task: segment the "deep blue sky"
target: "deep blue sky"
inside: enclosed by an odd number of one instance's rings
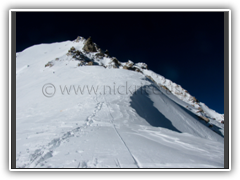
[[[58,42],[69,40],[74,40],[78,36],[82,36],[86,38],[90,36],[103,50],[108,49],[111,56],[117,57],[121,61],[131,60],[134,62],[143,62],[147,63],[149,68],[159,74],[179,84],[191,94],[211,108],[220,113],[224,113],[224,16],[223,12],[132,12],[80,12],[76,13],[70,12],[59,13],[43,12],[17,12],[17,53],[28,47],[36,44]]]

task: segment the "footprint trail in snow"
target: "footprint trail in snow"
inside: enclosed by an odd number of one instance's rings
[[[103,102],[100,103],[97,103],[97,104],[93,112],[90,116],[87,117],[86,122],[83,126],[80,126],[73,129],[63,134],[60,138],[56,138],[51,141],[51,142],[44,146],[40,149],[36,149],[33,153],[29,155],[29,160],[30,162],[26,164],[19,168],[33,168],[37,166],[42,163],[43,166],[45,164],[41,162],[43,162],[52,157],[53,157],[54,153],[54,150],[59,147],[62,143],[68,142],[71,137],[75,137],[75,136],[79,137],[79,132],[84,132],[84,133],[88,132],[85,130],[94,123],[94,118],[99,111],[101,110]],[[85,167],[85,162],[83,162],[81,166],[81,167]]]

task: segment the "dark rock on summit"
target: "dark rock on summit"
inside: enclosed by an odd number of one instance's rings
[[[106,51],[103,53],[106,54],[108,56],[109,56],[109,52],[106,48]]]
[[[118,61],[118,59],[114,57],[113,57],[112,60],[117,68],[118,67],[122,64]]]
[[[192,101],[195,103],[198,103],[200,101],[194,97],[192,97]]]
[[[97,56],[95,57],[102,59],[104,57],[104,53],[100,52],[94,55]]]
[[[83,49],[84,51],[89,52],[97,52],[96,45],[92,42],[92,38],[90,36],[86,41],[84,46]]]
[[[78,42],[82,40],[84,40],[84,38],[79,36],[78,35],[77,39],[74,40],[74,42]]]

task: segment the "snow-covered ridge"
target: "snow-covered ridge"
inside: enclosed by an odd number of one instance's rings
[[[45,64],[45,67],[51,67],[65,61],[75,61],[77,66],[99,65],[104,67],[107,69],[117,69],[115,68],[130,70],[138,72],[143,74],[155,83],[160,87],[164,88],[167,92],[171,93],[178,98],[187,103],[185,104],[180,103],[180,104],[195,114],[201,119],[215,125],[219,126],[219,122],[220,123],[224,124],[224,114],[220,114],[206,106],[204,103],[200,102],[186,90],[179,85],[164,77],[148,69],[147,64],[142,62],[135,63],[129,59],[128,62],[121,62],[115,57],[110,57],[108,50],[104,52],[96,43],[92,42],[91,36],[87,40],[79,35],[74,41],[68,41],[60,43],[59,44],[64,43],[66,48],[63,49],[61,55],[52,59]],[[26,49],[22,52],[16,55],[19,56],[23,53],[40,45],[37,45]],[[52,45],[56,47],[55,43]]]
[[[79,37],[75,40],[57,43],[35,45],[17,54],[16,67],[16,159],[17,167],[24,168],[179,168],[192,168],[196,167],[203,168],[212,168],[223,167],[224,163],[223,157],[224,147],[224,125],[213,119],[215,112],[206,108],[202,103],[192,101],[191,96],[186,93],[185,99],[181,100],[181,94],[177,97],[178,91],[184,91],[181,87],[173,84],[151,71],[145,63],[134,63],[133,61],[121,62],[116,58],[110,56],[108,51],[103,51],[89,39]],[[130,86],[143,84],[147,90],[145,94],[140,94],[140,89],[136,89],[135,93],[123,94],[90,94],[86,93],[77,95],[73,93],[67,94],[62,94],[59,85],[92,85],[97,86],[117,84],[124,85],[127,81]],[[56,87],[56,93],[51,98],[43,96],[43,87],[50,82]],[[148,89],[155,88],[156,94],[149,92]],[[204,113],[212,115],[205,119]],[[202,108],[202,112],[198,112],[198,105]],[[51,92],[51,88],[46,91]]]
[[[220,114],[211,109],[204,104],[200,102],[186,90],[179,85],[164,77],[148,69],[147,64],[141,62],[135,63],[130,60],[127,62],[121,62],[115,57],[110,57],[107,49],[105,52],[101,50],[97,44],[92,42],[91,36],[87,41],[85,38],[79,36],[77,39],[72,42],[72,46],[68,52],[66,57],[65,53],[62,57],[54,60],[64,60],[69,59],[69,57],[74,59],[80,61],[78,66],[91,65],[98,65],[103,66],[108,69],[114,68],[125,69],[136,71],[142,73],[155,82],[159,86],[165,88],[166,91],[168,91],[180,99],[188,104],[187,108],[197,115],[201,117],[205,120],[211,122],[215,120],[221,123],[224,123],[224,114]],[[53,60],[46,65],[52,66],[55,61]],[[92,48],[85,48],[89,46]]]
[[[189,109],[194,113],[199,116],[201,116],[210,120],[211,122],[215,120],[221,123],[221,122],[224,123],[224,114],[220,114],[206,106],[205,104],[200,102],[186,90],[184,89],[179,85],[154,72],[150,70],[143,70],[143,73],[148,76],[155,81],[158,85],[163,87],[177,97],[188,104],[188,106],[184,106]]]

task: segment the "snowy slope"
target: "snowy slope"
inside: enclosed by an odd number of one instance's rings
[[[164,87],[159,86],[158,83],[165,84],[161,81],[158,82],[154,72],[147,70],[145,64],[139,63],[135,64],[142,73],[130,70],[133,66],[132,62],[116,62],[113,58],[105,54],[99,58],[96,54],[102,51],[98,49],[94,52],[87,52],[81,51],[87,41],[81,37],[76,40],[57,43],[36,45],[17,53],[16,68],[17,81],[16,86],[16,102],[17,116],[16,123],[17,127],[16,136],[17,157],[16,162],[18,168],[197,168],[222,168],[224,164],[223,124],[213,120],[221,117],[201,103],[198,103],[210,120],[208,123],[201,119],[195,111],[199,107],[193,103],[190,110],[190,101],[177,96],[173,88],[169,94]],[[48,83],[53,84],[56,90],[54,96],[46,98],[43,94],[43,86]],[[82,52],[81,56],[74,58],[72,52],[68,51],[73,47]],[[174,84],[175,89],[180,87]],[[151,76],[152,80],[146,76]],[[49,88],[49,92],[54,89]],[[89,62],[93,62],[91,66]]]
[[[192,96],[184,89],[179,85],[176,84],[160,75],[157,74],[150,70],[143,70],[143,73],[148,76],[157,84],[161,87],[162,86],[168,89],[166,90],[165,91],[167,96],[171,97],[176,102],[189,110],[193,113],[199,116],[207,118],[212,126],[213,126],[212,129],[217,132],[217,131],[222,135],[224,135],[224,125],[220,122],[224,122],[224,114],[220,114],[206,106],[204,103],[199,102],[196,98]]]

